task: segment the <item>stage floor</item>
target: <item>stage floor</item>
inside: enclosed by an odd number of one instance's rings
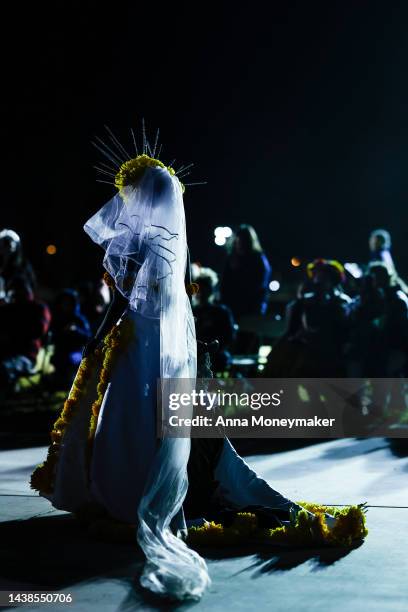
[[[52,509],[49,503],[29,489],[27,480],[34,466],[44,459],[46,448],[37,448],[0,452],[0,567],[0,590],[45,590],[73,594],[74,603],[47,608],[88,612],[120,611],[193,608],[202,611],[277,611],[315,612],[406,611],[408,607],[408,458],[392,452],[386,440],[377,438],[365,440],[336,440],[286,452],[248,457],[247,462],[278,490],[295,500],[316,501],[325,504],[351,504],[367,501],[370,505],[389,506],[405,506],[405,508],[370,508],[367,517],[369,533],[365,544],[351,551],[327,550],[253,554],[227,558],[207,559],[213,584],[199,603],[180,606],[158,605],[156,599],[143,596],[134,578],[141,565],[141,556],[132,546],[107,544],[86,538],[69,515]]]

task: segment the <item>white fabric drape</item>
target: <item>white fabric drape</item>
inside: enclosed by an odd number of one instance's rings
[[[164,168],[148,167],[137,185],[127,188],[115,196],[85,224],[84,228],[91,238],[105,250],[104,265],[115,281],[116,288],[129,300],[129,307],[145,317],[160,317],[160,378],[195,379],[197,358],[194,322],[190,305],[185,289],[185,275],[187,256],[187,246],[184,209],[181,186],[177,178],[171,176]],[[143,496],[138,508],[139,525],[137,539],[147,558],[140,584],[156,593],[179,598],[199,598],[210,581],[205,561],[178,537],[184,525],[182,506],[188,487],[187,466],[190,449],[190,439],[165,439],[159,443]]]

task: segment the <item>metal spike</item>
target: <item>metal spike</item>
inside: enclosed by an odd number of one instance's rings
[[[112,173],[100,168],[96,166],[93,166],[97,171],[109,176],[113,177],[114,179],[115,175],[115,174]]]
[[[114,134],[112,130],[106,125],[104,125],[105,128],[109,134],[113,142],[121,153],[125,155],[125,160],[126,158],[130,159],[130,157],[128,153],[124,147],[122,145]]]
[[[115,184],[113,182],[109,181],[102,180],[100,179],[96,179],[96,182],[105,183],[111,185],[111,186],[115,186]]]
[[[92,145],[96,148],[107,158],[114,164],[116,165],[120,165],[123,163],[120,161],[118,162],[117,160],[103,149],[96,143],[92,141]]]
[[[190,170],[190,168],[192,168],[194,164],[188,164],[190,165],[184,166],[182,167],[177,170],[177,174],[181,174],[185,172]]]
[[[153,152],[153,156],[155,159],[157,145],[158,145],[159,132],[159,128],[158,127],[156,134],[155,140],[154,143]]]
[[[115,173],[117,172],[117,165],[114,166],[116,167],[111,167],[110,165],[105,163],[106,162],[101,161],[97,162],[104,167],[106,169],[111,171]]]
[[[146,138],[145,121],[143,116],[142,121],[142,126],[143,144],[143,154],[146,154],[147,152],[146,142]]]
[[[135,148],[136,156],[138,156],[139,155],[136,140],[133,129],[131,127],[131,132],[134,146]]]
[[[150,157],[153,157],[152,149],[149,141],[147,137],[146,139],[147,151]]]
[[[183,172],[188,169],[195,165],[193,164],[195,163],[189,163],[191,164],[181,166],[177,171],[176,174],[178,174],[183,171]]]
[[[124,160],[114,151],[103,141],[100,137],[96,136],[96,140],[98,140],[101,145],[108,151],[109,151],[111,155],[117,159],[120,164],[124,163],[125,160]]]

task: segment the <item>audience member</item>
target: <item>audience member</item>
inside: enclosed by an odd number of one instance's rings
[[[218,339],[219,345],[219,350],[212,356],[212,363],[214,371],[219,372],[227,369],[231,359],[230,350],[233,341],[235,337],[235,323],[231,310],[226,306],[215,301],[215,291],[218,281],[217,274],[212,270],[208,268],[201,268],[199,274],[195,280],[199,287],[199,292],[194,296],[193,311],[196,322],[196,331],[197,337],[200,341],[211,342]]]
[[[379,261],[370,263],[364,281],[360,295],[353,300],[352,309],[353,330],[351,340],[351,347],[349,356],[351,373],[356,376],[385,377],[395,377],[405,375],[407,367],[408,341],[408,298],[400,288],[385,262]]]
[[[65,289],[56,298],[52,312],[52,323],[51,327],[54,350],[52,361],[55,367],[55,379],[63,385],[71,382],[81,360],[83,347],[91,336],[91,331],[90,326],[86,318],[81,312],[78,293],[71,289]]]
[[[395,268],[391,252],[391,235],[386,229],[377,229],[372,231],[369,237],[369,247],[370,255],[369,262],[374,262],[382,261],[392,275],[395,273]]]
[[[108,286],[101,279],[97,281],[88,281],[80,283],[78,287],[79,298],[81,310],[83,314],[89,323],[92,333],[95,333],[99,327],[110,301],[110,294]]]
[[[220,292],[221,302],[229,306],[236,318],[247,315],[258,315],[265,314],[267,307],[267,299],[268,287],[271,276],[271,267],[258,239],[255,229],[249,225],[241,225],[232,237],[231,248],[226,261],[220,284]]]
[[[49,309],[45,304],[35,299],[32,287],[24,277],[15,277],[9,280],[6,302],[0,305],[0,372],[1,390],[11,391],[18,377],[32,373],[35,368],[37,356],[47,334],[51,318]]]
[[[308,283],[303,285],[297,298],[287,305],[287,330],[272,351],[266,371],[270,376],[329,377],[339,377],[345,374],[345,357],[344,353],[350,324],[349,317],[351,298],[342,292],[342,284],[344,280],[344,267],[335,260],[318,259],[307,266]]]
[[[16,232],[10,229],[4,229],[0,231],[0,301],[5,301],[7,293],[14,278],[18,277],[25,279],[30,286],[34,289],[36,284],[35,275],[32,266],[24,256],[20,237]]]

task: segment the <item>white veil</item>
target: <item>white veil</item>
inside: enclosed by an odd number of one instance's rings
[[[165,169],[158,167],[147,167],[138,183],[125,188],[113,198],[85,224],[84,229],[96,243],[105,249],[104,266],[114,280],[117,288],[129,301],[130,308],[148,317],[160,317],[160,373],[162,378],[177,378],[194,379],[196,375],[196,343],[194,322],[190,305],[185,289],[185,275],[187,256],[187,244],[182,189],[179,180]],[[182,504],[188,488],[187,465],[190,449],[189,438],[171,439],[161,440],[151,467],[146,488],[138,509],[139,523],[137,539],[147,557],[140,584],[156,593],[180,598],[199,598],[210,581],[204,560],[171,531],[170,524],[183,528]]]

